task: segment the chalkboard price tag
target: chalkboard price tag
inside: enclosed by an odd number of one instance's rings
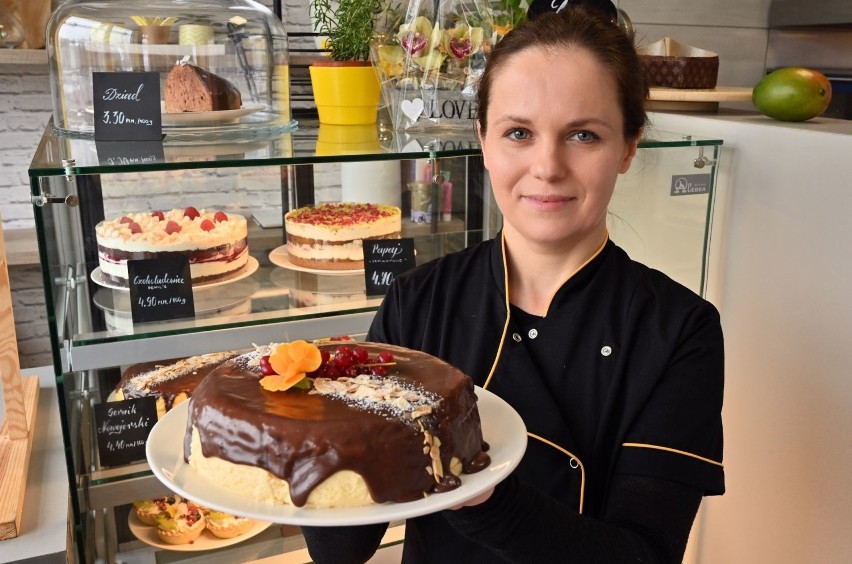
[[[100,164],[104,166],[121,166],[151,164],[161,163],[165,160],[162,139],[153,141],[96,141],[96,150]]]
[[[131,311],[133,323],[170,320],[195,316],[189,261],[185,255],[174,253],[155,259],[127,260],[131,306]]]
[[[400,239],[364,240],[363,247],[365,266],[365,278],[366,292],[368,296],[381,296],[385,295],[394,279],[400,274],[415,267],[414,239],[408,238]]]
[[[162,125],[160,95],[160,75],[156,72],[92,72],[94,133],[96,141],[150,141],[162,139]]]
[[[135,399],[115,402],[106,402],[94,405],[94,410],[98,450],[101,464],[105,466],[117,466],[145,459],[145,446],[150,430],[157,421],[156,397],[144,397]]]

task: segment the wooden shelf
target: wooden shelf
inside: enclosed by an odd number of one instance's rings
[[[45,49],[4,49],[0,48],[0,64],[31,65],[37,64],[40,65],[46,65],[48,61],[47,53]]]

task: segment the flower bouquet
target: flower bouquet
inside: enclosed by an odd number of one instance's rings
[[[458,127],[471,128],[477,113],[476,98],[477,83],[484,69],[488,54],[498,37],[494,27],[489,6],[484,0],[439,0],[425,4],[419,0],[410,0],[404,16],[396,19],[388,18],[392,25],[386,29],[376,28],[380,34],[374,42],[371,51],[371,57],[380,74],[383,101],[388,107],[394,130]]]

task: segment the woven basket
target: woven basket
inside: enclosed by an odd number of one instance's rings
[[[638,49],[640,63],[649,86],[696,89],[711,89],[716,87],[719,65],[719,59],[716,53],[681,44],[670,38],[665,38],[655,43]]]

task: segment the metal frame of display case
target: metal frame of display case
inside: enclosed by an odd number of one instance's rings
[[[93,226],[104,217],[102,176],[218,168],[280,167],[282,210],[314,202],[314,166],[345,162],[428,160],[439,174],[446,163],[464,160],[463,232],[456,232],[462,248],[495,236],[502,224],[492,196],[474,132],[411,133],[387,131],[380,122],[371,148],[329,154],[317,151],[322,126],[305,118],[297,129],[273,139],[235,140],[261,149],[237,155],[196,154],[191,158],[172,157],[168,138],[164,142],[164,157],[160,161],[113,164],[99,161],[94,140],[64,138],[48,126],[29,168],[29,172],[48,311],[48,319],[71,488],[77,558],[83,561],[116,554],[115,529],[120,526],[109,509],[119,505],[168,493],[143,461],[115,468],[99,467],[96,443],[93,433],[92,405],[105,400],[104,373],[115,377],[115,366],[220,351],[211,334],[221,342],[244,344],[269,342],[269,335],[294,335],[307,339],[365,333],[382,299],[375,297],[341,307],[281,308],[255,312],[237,319],[193,319],[147,324],[140,333],[123,334],[107,331],[92,301],[96,291],[89,275],[98,262]],[[688,170],[701,169],[710,175],[710,192],[690,205],[696,215],[685,220],[694,233],[686,251],[691,286],[699,293],[704,292],[716,170],[722,141],[661,133],[657,138],[642,140],[639,150],[680,150],[676,158]],[[660,196],[642,196],[638,206],[653,206],[650,215],[680,214],[684,204],[667,200],[659,185],[667,179],[667,170],[660,179],[651,179],[648,172],[657,162],[641,163],[636,183],[650,186]],[[442,241],[441,225],[425,226],[430,241]],[[435,243],[426,255],[448,253],[446,245]],[[272,231],[280,242],[285,237],[283,227]],[[663,238],[681,227],[664,227]],[[676,212],[668,212],[668,205],[677,205]],[[642,221],[626,217],[627,224]]]

